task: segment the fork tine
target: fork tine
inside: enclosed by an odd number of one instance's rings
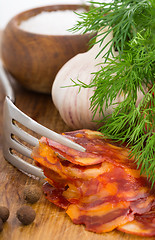
[[[15,140],[16,139],[10,139],[13,141],[10,141],[10,148],[14,149],[15,150],[25,156],[29,158],[33,158],[31,156],[32,150],[27,147],[28,146],[23,145]]]
[[[13,119],[17,121],[26,127],[39,134],[48,138],[50,138],[62,144],[79,151],[85,151],[85,148],[75,143],[61,135],[58,134],[44,127],[33,120],[17,108],[13,103],[15,99],[13,90],[9,81],[8,77],[5,72],[0,61],[0,79],[5,90],[6,96],[4,103],[3,116],[3,154],[6,160],[23,172],[34,177],[36,176],[40,178],[45,178],[42,170],[38,167],[34,166],[15,154],[10,150],[15,150],[20,153],[30,158],[31,156],[31,150],[27,148],[11,137],[12,134],[18,137],[33,146],[38,144],[38,139],[30,135],[13,123]]]
[[[21,139],[34,145],[33,141],[33,139],[36,145],[39,143],[37,139],[27,133],[23,130],[13,123],[13,119],[35,132],[39,133],[39,134],[49,138],[52,137],[53,141],[57,139],[55,138],[53,140],[53,133],[57,135],[56,136],[58,135],[57,141],[60,142],[59,139],[61,137],[62,144],[64,145],[64,139],[66,141],[67,139],[67,144],[65,144],[72,148],[72,144],[73,142],[68,139],[48,129],[37,123],[19,110],[16,107],[7,96],[5,99],[4,105],[3,118],[3,153],[6,160],[7,160],[13,165],[23,172],[31,175],[43,178],[45,178],[45,177],[42,171],[39,167],[36,167],[29,163],[24,160],[9,150],[15,150],[25,156],[31,158],[31,150],[27,148],[15,139],[11,138],[12,133],[13,134]],[[79,146],[82,148],[80,145],[76,144],[73,147],[77,149],[77,145],[79,151]],[[41,131],[39,131],[39,128],[41,128]],[[48,132],[48,135],[44,133]],[[51,132],[52,132],[52,136],[51,137]],[[30,141],[29,139],[28,141],[29,137],[30,136]],[[35,129],[38,128],[38,130]]]
[[[20,157],[10,151],[12,150],[10,149],[15,150],[23,155],[24,155],[30,158],[31,156],[31,150],[27,148],[25,147],[27,146],[22,145],[15,140],[16,139],[11,138],[11,134],[15,134],[16,136],[18,135],[20,139],[25,140],[27,140],[29,134],[28,134],[16,126],[17,125],[12,124],[12,118],[8,111],[8,108],[5,101],[4,105],[3,114],[3,152],[4,158],[8,161],[14,166],[18,168],[19,170],[32,177],[34,177],[45,178],[45,177],[42,171],[39,167],[34,166],[31,164],[27,162]],[[34,138],[30,135],[32,137],[30,141],[30,143],[33,139]],[[23,138],[23,132],[25,133],[24,137]],[[36,138],[36,140],[38,144],[38,140]],[[25,137],[26,135],[28,136],[26,137]]]
[[[44,136],[62,144],[63,145],[64,145],[77,150],[80,151],[84,152],[85,150],[85,148],[84,148],[78,144],[55,132],[43,126],[32,119],[17,108],[7,96],[4,103],[4,104],[10,114],[8,115],[12,116],[12,118],[16,120],[23,125],[35,132],[42,136]]]
[[[45,178],[45,177],[42,170],[39,168],[23,160],[23,159],[18,156],[11,153],[9,149],[7,149],[4,151],[5,155],[4,157],[7,159],[9,159],[9,162],[20,170],[23,171],[28,174],[28,173],[34,176],[41,178]],[[18,167],[17,165],[18,163]]]
[[[38,139],[24,131],[24,130],[20,128],[14,124],[12,126],[12,134],[13,134],[20,138],[22,135],[22,140],[28,143],[33,146],[36,146],[38,143]]]

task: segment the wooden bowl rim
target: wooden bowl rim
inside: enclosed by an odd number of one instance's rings
[[[89,6],[88,5],[80,4],[57,4],[53,5],[48,5],[35,8],[32,8],[25,11],[23,11],[14,16],[8,23],[7,25],[11,25],[10,24],[18,31],[24,34],[28,34],[29,36],[44,37],[52,38],[57,37],[55,38],[59,37],[59,38],[63,37],[69,38],[73,38],[78,36],[91,35],[91,33],[80,34],[76,34],[76,33],[71,35],[65,34],[67,35],[53,35],[34,33],[24,30],[19,27],[19,24],[22,20],[22,16],[25,16],[30,14],[30,16],[24,19],[28,19],[44,11],[49,12],[53,11],[70,10],[74,10],[82,8],[88,10],[89,8]],[[31,13],[35,13],[36,11],[36,14],[32,14],[31,16]],[[7,29],[7,26],[6,27]]]

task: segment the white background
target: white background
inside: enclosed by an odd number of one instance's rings
[[[34,8],[34,7],[50,5],[55,4],[62,4],[67,3],[71,4],[82,3],[88,3],[88,1],[86,0],[0,0],[0,29],[3,29],[6,25],[9,20],[18,13],[28,9]]]

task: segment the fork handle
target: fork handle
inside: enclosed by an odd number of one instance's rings
[[[2,85],[3,88],[5,92],[5,95],[14,103],[15,101],[15,97],[13,89],[8,79],[6,71],[3,66],[1,59],[0,61],[0,78]]]

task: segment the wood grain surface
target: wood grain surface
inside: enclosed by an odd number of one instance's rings
[[[73,224],[70,219],[65,213],[65,212],[48,201],[43,194],[38,202],[32,205],[31,205],[36,212],[36,217],[34,222],[27,226],[23,226],[16,217],[16,210],[25,203],[23,199],[22,193],[24,186],[34,184],[42,188],[42,181],[32,179],[22,173],[11,165],[3,158],[2,149],[2,112],[4,96],[1,84],[0,86],[0,204],[9,208],[10,212],[10,216],[8,220],[4,225],[3,231],[0,234],[0,240],[80,240],[128,240],[155,239],[153,238],[149,238],[139,237],[119,232],[120,231],[114,231],[104,234],[97,234],[86,231],[83,226]],[[70,130],[63,122],[53,104],[50,96],[27,91],[15,84],[16,102],[17,107],[23,111],[28,115],[43,125],[56,131],[61,132]]]

